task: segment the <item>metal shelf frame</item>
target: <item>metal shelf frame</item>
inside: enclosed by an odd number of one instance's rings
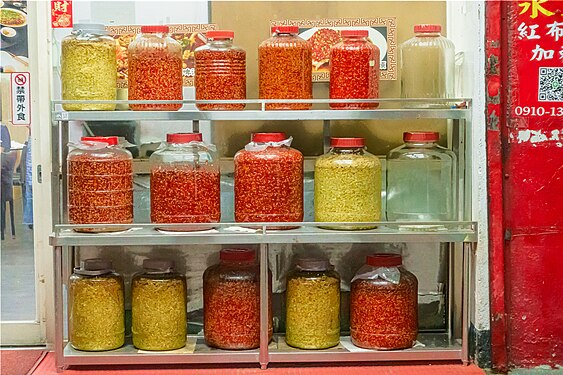
[[[174,112],[122,111],[62,111],[62,104],[79,102],[52,101],[53,140],[52,145],[53,216],[54,230],[50,238],[55,267],[55,346],[57,371],[61,371],[70,365],[151,364],[257,363],[264,369],[271,363],[367,361],[459,360],[466,364],[469,362],[469,313],[471,309],[472,261],[477,241],[477,223],[471,221],[471,160],[467,143],[470,138],[471,99],[448,99],[444,103],[458,103],[458,107],[439,109],[414,109],[402,107],[431,102],[423,99],[406,100],[394,99],[365,100],[380,103],[382,108],[374,110],[336,110],[326,109],[330,103],[360,102],[364,100],[286,100],[282,102],[312,102],[314,109],[306,111],[265,111],[266,104],[281,101],[269,100],[226,101],[230,103],[242,102],[255,109],[216,112],[187,109]],[[328,149],[332,120],[369,120],[450,119],[451,147],[458,157],[458,221],[419,223],[382,222],[372,223],[377,229],[363,231],[322,229],[318,226],[356,223],[245,223],[245,229],[238,223],[217,223],[210,230],[178,232],[172,230],[196,228],[199,224],[179,225],[168,224],[155,226],[147,223],[135,223],[127,226],[128,230],[111,233],[80,233],[74,229],[102,227],[106,228],[111,225],[70,225],[67,220],[66,177],[67,146],[69,139],[69,121],[118,121],[123,120],[192,121],[192,131],[198,131],[200,120],[220,121],[259,120],[307,120],[323,122],[323,144]],[[419,243],[449,243],[450,260],[456,252],[461,255],[461,268],[455,271],[461,273],[461,310],[457,316],[449,316],[448,332],[444,334],[419,334],[419,340],[424,346],[398,351],[377,351],[354,348],[347,336],[341,337],[341,344],[335,348],[323,350],[299,350],[285,346],[282,336],[276,336],[270,344],[267,329],[261,329],[260,349],[238,352],[209,349],[199,337],[188,337],[192,351],[156,353],[139,352],[129,344],[115,351],[94,353],[75,351],[64,341],[64,321],[63,286],[72,270],[74,250],[82,246],[127,246],[131,245],[154,246],[202,244],[258,244],[260,248],[261,301],[268,299],[268,260],[270,244],[324,243],[390,243],[394,242]],[[261,327],[268,327],[268,303],[261,303]],[[452,334],[451,323],[454,319],[461,322],[460,331]],[[270,226],[282,227],[293,226],[299,228],[284,230],[270,230]],[[195,101],[180,101],[185,107],[194,106]],[[141,102],[142,103],[171,103],[172,101]],[[115,101],[120,104],[135,102]],[[453,277],[450,266],[450,282]]]

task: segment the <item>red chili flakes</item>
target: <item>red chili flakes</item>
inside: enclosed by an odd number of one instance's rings
[[[133,223],[133,189],[132,162],[123,155],[118,154],[114,155],[105,154],[101,159],[89,153],[75,155],[70,155],[68,161],[68,200],[69,220],[71,224],[112,224]],[[87,228],[78,229],[78,231],[94,231]]]
[[[235,184],[235,221],[240,222],[299,222],[303,220],[303,155],[295,149],[284,147],[269,147],[265,150],[257,152],[242,150],[235,155],[235,174],[234,178]],[[279,227],[285,229],[290,229],[286,227]]]
[[[129,100],[183,100],[182,61],[181,54],[173,54],[165,49],[147,48],[130,52],[128,60],[128,72],[129,76],[128,87]],[[181,108],[182,104],[130,104],[132,110],[151,110],[174,111]]]
[[[330,69],[330,89],[329,98],[334,99],[375,99],[379,97],[379,61],[380,53],[378,48],[370,42],[363,38],[347,38],[342,42],[331,48]],[[378,103],[346,103],[336,104],[330,104],[330,108],[341,109],[372,109],[378,107]]]
[[[161,167],[151,170],[151,219],[153,223],[219,223],[221,213],[220,208],[220,172],[201,169],[193,169],[189,167]]]
[[[410,273],[402,272],[399,284],[394,284],[380,279],[370,280],[359,279],[352,282],[350,301],[350,320],[351,338],[354,345],[365,348],[385,350],[402,349],[412,347],[417,337],[418,329],[417,304],[417,296],[418,284],[415,276]]]
[[[259,47],[259,99],[312,99],[312,48],[310,43],[297,36],[275,36],[263,42]],[[266,110],[305,110],[310,109],[311,103],[297,104],[279,103],[281,104],[266,104]]]
[[[196,100],[246,100],[246,52],[241,49],[217,50],[204,50],[195,51],[196,67],[195,82],[196,96]],[[244,110],[245,104],[197,104],[198,110]]]

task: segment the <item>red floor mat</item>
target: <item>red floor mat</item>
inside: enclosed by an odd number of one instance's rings
[[[44,353],[44,350],[0,350],[1,366],[0,374],[5,375],[26,375],[34,366]]]
[[[69,375],[171,375],[215,375],[219,374],[230,375],[269,375],[273,374],[278,375],[352,375],[356,374],[361,375],[375,374],[382,375],[485,375],[484,371],[473,365],[469,366],[463,366],[459,364],[451,365],[413,365],[409,366],[401,365],[351,366],[337,366],[329,367],[319,366],[297,367],[274,367],[267,370],[261,370],[257,368],[213,368],[195,367],[188,368],[176,366],[164,369],[155,367],[147,368],[139,368],[108,366],[97,368],[91,366],[87,367],[74,367],[58,374]],[[49,353],[33,373],[35,375],[57,375],[55,367],[53,353]]]

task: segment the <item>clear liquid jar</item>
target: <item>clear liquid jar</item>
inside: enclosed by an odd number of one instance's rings
[[[401,98],[432,98],[445,99],[454,97],[455,49],[453,42],[441,35],[441,25],[414,25],[415,36],[400,45]],[[404,106],[424,108],[432,107],[436,108],[449,107],[449,103],[406,103]]]
[[[118,137],[82,137],[80,142],[67,156],[68,178],[68,211],[70,224],[129,224],[133,222],[133,188],[132,155],[128,150],[121,148],[118,144]],[[75,231],[94,232],[120,231],[128,227],[108,227],[106,228],[77,228]]]
[[[251,142],[244,149],[237,152],[234,158],[234,179],[235,221],[240,222],[301,222],[303,218],[303,155],[297,150],[290,147],[291,139],[286,137],[285,133],[254,133]],[[277,227],[277,229],[289,229],[286,227]]]
[[[352,280],[350,296],[350,331],[352,343],[357,346],[370,349],[387,350],[405,349],[413,346],[416,341],[418,330],[418,282],[416,277],[402,266],[402,256],[395,254],[375,254],[367,257],[367,264],[360,269]]]
[[[286,334],[285,338],[288,345],[302,349],[324,349],[338,345],[340,341],[340,277],[328,260],[309,258],[297,259],[296,268],[287,275],[286,302]]]
[[[246,100],[246,53],[244,49],[233,45],[234,32],[227,30],[215,30],[206,32],[207,44],[195,49],[195,82],[196,100]],[[245,104],[197,104],[198,110],[244,110]]]
[[[380,52],[378,47],[368,40],[368,30],[341,30],[342,41],[331,48],[330,55],[330,74],[329,95],[330,99],[377,99],[379,96],[379,68]],[[330,107],[336,109],[372,109],[377,107],[379,103],[331,103]]]
[[[137,349],[160,351],[177,349],[185,346],[187,337],[187,294],[186,279],[183,274],[175,272],[173,261],[165,259],[144,259],[143,264],[143,272],[133,275],[131,290],[132,316],[132,326],[133,344]]]
[[[403,136],[405,144],[390,151],[387,156],[386,199],[386,215],[388,221],[433,221],[456,220],[457,216],[456,193],[457,176],[456,165],[456,155],[451,151],[438,145],[439,133],[435,132],[405,132]]]
[[[259,59],[259,99],[312,99],[312,47],[310,43],[298,36],[299,30],[297,26],[273,26],[271,30],[272,36],[261,43],[258,49]],[[306,110],[311,108],[311,103],[278,103],[265,105],[267,110]]]
[[[220,201],[220,176],[219,163],[216,157],[215,146],[203,143],[202,133],[177,133],[167,135],[167,143],[165,147],[154,152],[150,157],[151,171],[150,191],[151,195],[151,222],[156,223],[216,223],[220,221],[221,212]],[[180,228],[176,230],[187,230],[210,229],[212,226],[203,226],[199,228]]]
[[[116,58],[116,44],[113,38],[109,36],[104,26],[100,24],[74,24],[72,33],[64,38],[61,43],[61,72],[62,100],[116,100],[117,65]],[[116,104],[63,104],[63,109],[69,111],[94,110],[103,110],[110,111],[115,109]]]
[[[142,26],[140,34],[128,45],[128,100],[183,100],[183,84],[182,69],[183,65],[181,44],[169,36],[169,27],[164,25],[156,26]],[[180,109],[183,104],[130,104],[132,110],[150,110],[173,111]]]
[[[204,334],[205,340],[209,346],[224,349],[254,349],[260,347],[260,268],[256,261],[256,254],[254,250],[246,249],[223,249],[220,253],[220,262],[206,269],[203,276],[203,286]],[[271,340],[273,330],[272,326],[271,299],[271,273],[269,273],[269,296],[268,300],[269,312],[269,336]]]
[[[80,262],[80,267],[76,267],[69,280],[69,341],[73,348],[86,351],[101,351],[117,349],[123,345],[125,337],[124,298],[124,284],[122,276],[112,270],[112,262],[101,259],[87,259]]]
[[[315,164],[315,221],[322,222],[375,222],[380,220],[381,214],[381,165],[379,158],[367,152],[365,146],[365,140],[361,138],[331,138],[331,147],[328,153],[319,157]],[[329,229],[357,230],[362,229],[371,229],[375,226],[330,226]]]

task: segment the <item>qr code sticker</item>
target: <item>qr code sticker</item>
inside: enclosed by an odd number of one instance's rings
[[[539,72],[538,97],[538,101],[549,102],[563,102],[563,67],[540,67]]]

